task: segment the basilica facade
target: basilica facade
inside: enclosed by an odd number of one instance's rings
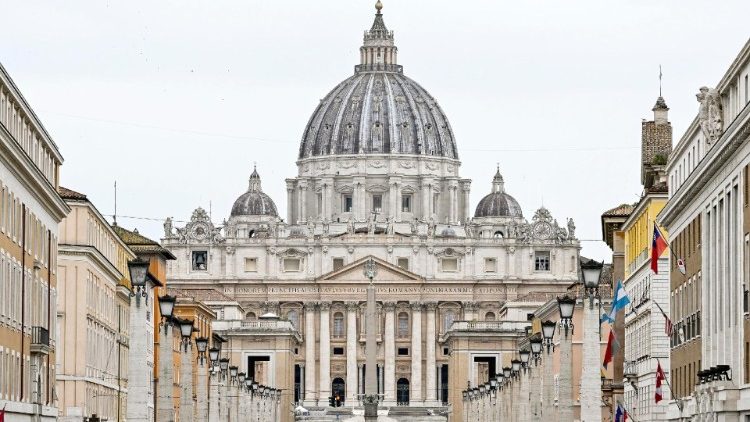
[[[524,332],[528,314],[578,280],[579,244],[572,219],[556,220],[544,206],[526,216],[518,202],[507,192],[501,171],[478,188],[487,192],[473,211],[470,207],[471,180],[461,178],[457,143],[447,117],[431,94],[403,73],[392,31],[386,28],[379,1],[374,23],[365,34],[355,71],[321,100],[305,128],[297,156],[298,175],[287,180],[286,216],[279,215],[275,201],[264,193],[259,172],[253,168],[246,191],[237,198],[226,221],[214,225],[205,210],[196,208],[188,224],[176,228],[167,220],[162,244],[178,258],[168,264],[169,285],[182,289],[214,289],[217,293],[205,301],[219,315],[214,331],[228,340],[223,349],[241,370],[264,384],[283,389],[282,415],[291,415],[290,402],[310,408],[327,407],[330,397],[338,397],[345,406],[357,405],[364,388],[365,290],[369,281],[363,273],[363,263],[373,257],[377,264],[376,286],[378,306],[377,386],[384,408],[406,405],[438,413],[450,403],[456,415],[462,389],[485,380],[510,361],[517,347],[514,340]]]

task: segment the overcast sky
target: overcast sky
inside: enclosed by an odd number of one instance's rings
[[[265,191],[273,197],[283,218],[286,214],[285,178],[297,175],[295,163],[302,132],[319,99],[354,71],[363,32],[372,24],[375,0],[260,1],[0,1],[3,18],[0,40],[0,60],[49,130],[63,154],[62,185],[87,194],[103,214],[114,213],[113,183],[118,180],[118,223],[157,239],[163,234],[161,221],[129,219],[123,216],[186,220],[196,206],[210,207],[215,223],[228,216],[233,200],[247,189],[247,179],[256,161]],[[559,221],[574,217],[586,256],[610,260],[609,249],[601,241],[600,215],[606,208],[637,201],[641,191],[639,167],[641,118],[650,119],[659,88],[659,64],[663,65],[663,89],[677,141],[698,110],[695,95],[701,85],[715,86],[748,38],[749,1],[489,1],[384,0],[385,23],[394,32],[404,72],[427,89],[445,110],[455,133],[462,165],[461,176],[473,179],[472,208],[490,189],[491,178],[499,161],[508,192],[519,201],[527,218],[543,203]]]

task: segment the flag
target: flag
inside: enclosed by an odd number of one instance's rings
[[[4,422],[5,420],[5,405],[1,411],[0,409],[0,422]]]
[[[654,273],[658,275],[658,259],[667,248],[668,246],[665,239],[660,232],[656,224],[654,224],[653,238],[652,242],[651,261],[651,268]]]
[[[627,422],[628,416],[627,410],[619,403],[618,403],[615,416],[615,422]]]
[[[616,354],[619,347],[619,343],[616,338],[613,330],[611,329],[609,333],[607,345],[605,352],[605,355],[603,363],[603,367],[607,368],[609,363],[612,362],[614,354]]]
[[[612,308],[609,314],[604,314],[602,315],[600,323],[607,322],[614,324],[616,315],[620,310],[625,309],[628,304],[630,304],[630,300],[621,282],[619,280],[616,286]]]
[[[686,275],[686,266],[684,261],[682,258],[678,258],[677,261],[677,267],[681,274]]]
[[[663,314],[665,319],[665,334],[669,337],[671,337],[673,333],[673,324],[669,317],[662,311]]]
[[[666,380],[666,377],[663,371],[659,362],[657,365],[656,381],[655,398],[655,403],[657,404],[663,399],[662,388],[662,382]]]

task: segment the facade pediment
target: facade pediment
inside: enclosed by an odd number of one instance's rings
[[[341,282],[352,283],[368,283],[369,281],[364,274],[364,263],[371,258],[377,263],[377,272],[373,280],[377,283],[388,283],[423,282],[424,278],[416,274],[389,263],[376,257],[370,256],[366,256],[335,271],[330,272],[319,277],[316,281],[322,283],[332,282],[337,283]]]

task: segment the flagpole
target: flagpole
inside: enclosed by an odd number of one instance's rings
[[[659,232],[660,236],[664,239],[665,243],[666,243],[671,255],[677,260],[681,260],[681,258],[675,253],[674,249],[671,244],[671,240],[670,242],[663,234],[656,221],[654,221],[654,225],[655,229]],[[683,274],[683,278],[687,278],[687,274]],[[679,272],[682,274],[682,271]]]
[[[632,415],[628,408],[626,407],[624,403],[620,402],[619,404],[621,405],[625,412],[627,412],[629,420],[630,419],[632,419],[633,422],[638,422],[636,418]]]

